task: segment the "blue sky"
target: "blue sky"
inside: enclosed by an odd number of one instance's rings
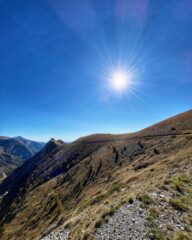
[[[27,138],[46,141],[51,137],[60,138],[66,141],[74,140],[80,136],[98,132],[122,133],[136,131],[175,114],[188,110],[192,107],[192,0],[177,1],[173,0],[92,0],[35,0],[31,1],[19,0],[1,0],[0,5],[0,135],[11,136],[20,135]],[[111,89],[107,89],[107,79],[118,65],[126,66],[128,70],[133,69],[134,73],[131,80],[132,87],[120,94]]]

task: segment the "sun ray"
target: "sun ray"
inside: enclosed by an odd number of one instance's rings
[[[137,94],[137,85],[139,84],[137,80],[137,75],[138,71],[133,65],[129,65],[124,61],[120,59],[117,60],[117,61],[109,66],[105,70],[102,74],[102,78],[105,82],[104,86],[105,94],[107,94],[107,99],[111,96],[120,97],[127,96],[129,92],[133,96]]]

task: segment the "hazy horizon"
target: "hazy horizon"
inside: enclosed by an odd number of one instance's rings
[[[136,128],[134,131],[133,129],[129,131],[129,130],[113,132],[97,132],[91,131],[93,132],[88,132],[88,131],[83,133],[79,135],[69,136],[55,135],[43,137],[44,136],[36,136],[38,137],[33,136],[19,135],[20,134],[13,135],[9,135],[5,134],[1,136],[12,137],[18,137],[20,136],[26,139],[41,142],[47,142],[52,138],[59,140],[59,139],[64,141],[65,142],[72,142],[78,139],[78,138],[94,134],[123,134],[135,132],[139,131],[152,125],[167,119],[167,118],[172,117],[178,114],[183,113],[181,112],[177,113],[176,113],[173,115],[168,116],[163,119],[160,119],[155,122],[153,122],[149,125],[143,126],[143,125],[141,122],[142,127],[140,128]],[[183,112],[191,110],[192,109],[187,109],[184,111]]]

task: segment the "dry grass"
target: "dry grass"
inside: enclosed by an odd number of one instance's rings
[[[146,139],[142,141],[146,148],[145,153],[133,157],[133,161],[125,160],[123,165],[114,164],[113,159],[113,153],[111,149],[106,150],[105,146],[100,148],[94,155],[85,170],[85,164],[86,158],[67,173],[73,177],[73,182],[67,181],[60,185],[57,184],[58,180],[57,177],[52,179],[35,189],[27,195],[23,206],[10,223],[4,225],[3,240],[19,240],[26,239],[30,240],[38,239],[41,234],[53,223],[59,221],[62,217],[64,220],[64,225],[71,229],[70,238],[75,240],[82,239],[91,239],[93,230],[105,221],[107,221],[108,215],[112,214],[117,209],[123,204],[131,201],[130,196],[140,196],[140,200],[146,205],[150,206],[153,202],[148,193],[150,191],[164,185],[164,180],[170,175],[181,170],[185,171],[191,164],[189,157],[192,153],[192,150],[188,139],[183,136],[179,136],[176,138],[170,138],[169,136],[157,139]],[[178,192],[183,201],[184,198],[182,194],[185,189],[186,180],[179,178],[171,183],[174,191]],[[134,165],[139,164],[142,160],[150,164],[145,168],[134,170]],[[85,183],[82,188],[77,194],[73,194],[75,186],[80,182]],[[128,150],[129,143],[125,142],[115,144],[118,150],[126,145]],[[151,155],[155,145],[157,149],[161,149],[160,154]],[[154,216],[157,212],[150,207],[150,215]],[[129,159],[125,154],[120,158]],[[189,199],[185,199],[185,204],[188,205]],[[98,168],[101,163],[102,158],[102,165],[98,173]],[[167,144],[170,140],[171,144]]]

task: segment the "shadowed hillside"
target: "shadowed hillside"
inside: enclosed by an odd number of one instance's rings
[[[163,189],[169,193],[166,194],[185,194],[186,189],[179,192],[177,188],[173,191],[173,179],[177,177],[177,174],[189,174],[192,165],[191,164],[192,149],[191,145],[192,137],[192,110],[168,119],[136,133],[118,135],[104,134],[97,134],[81,138],[72,143],[68,144],[53,139],[38,153],[29,161],[27,161],[5,180],[0,186],[0,194],[2,197],[0,209],[1,225],[1,235],[2,239],[37,239],[46,234],[49,230],[60,227],[68,229],[69,233],[69,239],[93,239],[96,235],[93,234],[95,230],[101,226],[105,221],[107,216],[111,216],[121,206],[136,199],[145,205],[152,204],[156,207],[150,194],[156,194],[157,189]],[[188,197],[187,199],[185,217],[190,219],[191,209]],[[168,230],[167,237],[173,237],[177,229]],[[167,205],[171,215],[173,202]],[[174,196],[170,195],[171,199],[183,197],[179,195]],[[187,235],[190,228],[188,225],[188,230],[185,229]]]
[[[0,148],[5,152],[16,156],[20,158],[25,160],[31,157],[36,153],[42,149],[44,145],[44,143],[41,143],[37,142],[28,140],[21,137],[10,138],[6,137],[0,137]]]
[[[5,152],[1,150],[0,151],[0,181],[4,179],[7,175],[11,175],[9,174],[13,172],[12,171],[21,165],[24,161],[24,160],[19,158],[16,156]]]
[[[39,151],[42,149],[45,144],[43,143],[33,141],[20,137],[11,138],[2,136],[0,136],[0,181],[2,181],[8,175],[11,173],[27,159],[31,158],[33,156]]]
[[[27,147],[31,150],[33,155],[39,151],[42,150],[43,146],[44,148],[45,143],[41,142],[38,142],[26,139],[20,136],[18,137],[13,138],[15,139],[26,146]]]

